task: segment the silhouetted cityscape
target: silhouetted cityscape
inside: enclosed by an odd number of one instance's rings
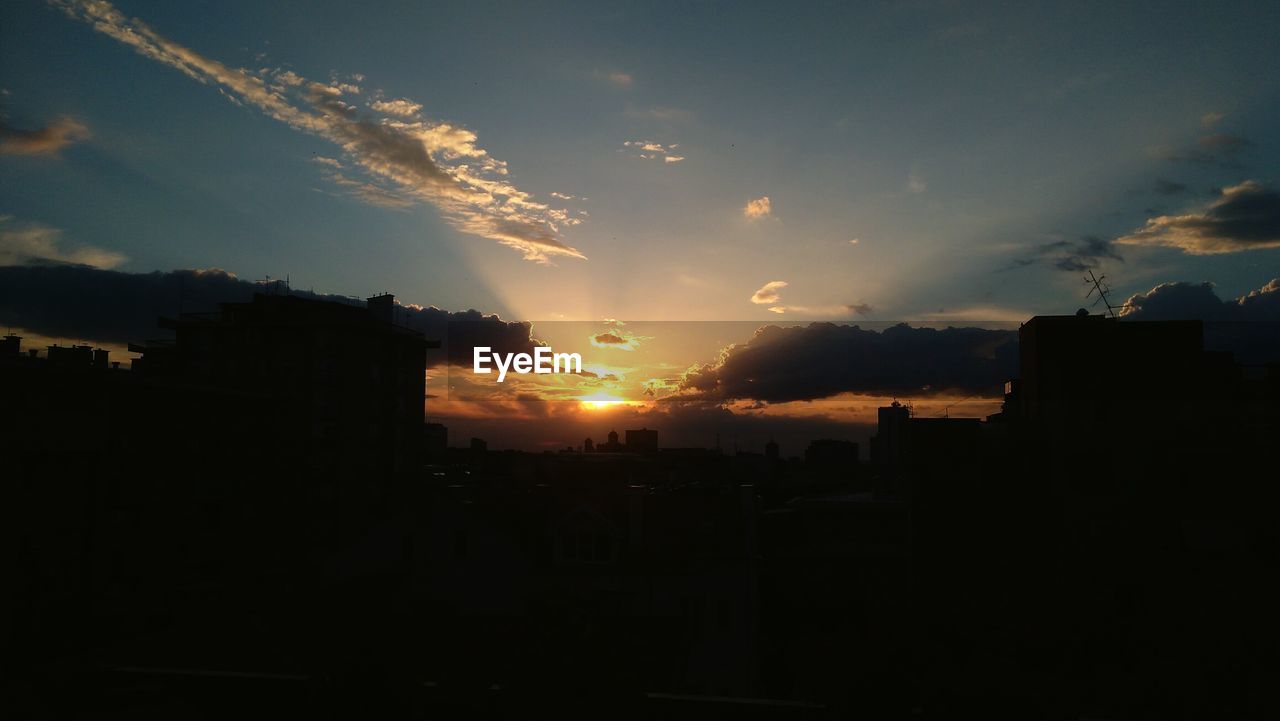
[[[1204,352],[1200,321],[1128,321],[1087,314],[1032,317],[1019,330],[1020,374],[1006,383],[1002,410],[985,418],[917,417],[905,402],[881,407],[868,459],[848,440],[815,437],[800,456],[784,456],[771,440],[762,452],[661,446],[661,428],[612,428],[558,452],[491,451],[483,438],[453,439],[444,424],[424,422],[426,353],[438,341],[395,324],[393,297],[380,294],[361,306],[276,294],[160,321],[173,339],[136,342],[131,371],[90,345],[28,349],[11,333],[0,347],[0,400],[13,589],[6,642],[20,661],[9,687],[44,717],[215,717],[242,712],[335,718],[498,715],[650,718],[1027,717],[1064,718],[1257,717],[1274,708],[1274,688],[1249,673],[1253,658],[1273,652],[1276,493],[1273,446],[1280,423],[1280,365],[1245,366],[1225,352]]]

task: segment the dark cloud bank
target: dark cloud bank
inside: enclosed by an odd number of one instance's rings
[[[683,379],[682,388],[697,397],[720,400],[752,399],[770,402],[814,400],[845,392],[911,396],[933,395],[947,391],[996,396],[1003,382],[1017,373],[1017,330],[991,330],[975,328],[912,328],[901,324],[879,332],[854,326],[814,323],[803,327],[762,327],[745,343],[729,347],[720,362],[692,370]]]
[[[181,270],[140,274],[95,269],[80,265],[42,265],[0,266],[0,324],[28,329],[45,335],[121,344],[166,336],[157,326],[158,316],[176,316],[180,306],[186,313],[215,311],[219,302],[245,302],[265,287],[221,270]],[[503,352],[526,352],[537,343],[531,339],[529,322],[511,322],[474,310],[451,312],[432,307],[404,306],[397,309],[397,323],[423,332],[429,338],[443,341],[445,352],[434,352],[430,357],[435,364],[445,361],[470,365],[472,345],[487,345]],[[293,290],[292,295],[361,306],[364,302],[341,296]]]
[[[806,326],[759,328],[748,341],[727,348],[719,361],[692,369],[683,376],[679,400],[716,404],[748,399],[772,403],[815,400],[846,392],[911,397],[948,394],[997,396],[1004,381],[1018,374],[1017,331],[970,328],[913,328],[903,324],[878,331],[829,323],[813,323]],[[135,274],[68,265],[0,266],[0,323],[48,335],[118,343],[162,337],[156,317],[177,314],[180,294],[187,312],[215,310],[218,302],[248,300],[263,287],[220,270],[188,270]],[[1166,283],[1126,300],[1124,320],[1205,319],[1208,348],[1234,351],[1246,363],[1280,360],[1280,278],[1238,299],[1219,299],[1210,284]],[[445,342],[446,351],[433,353],[433,365],[445,361],[470,366],[472,346],[484,344],[502,352],[528,352],[536,343],[529,323],[508,321],[473,310],[457,312],[411,306],[398,309],[397,322]],[[293,291],[298,296],[351,304],[363,302],[340,296]]]
[[[1223,300],[1216,294],[1211,283],[1174,282],[1162,284],[1145,293],[1135,294],[1125,301],[1123,319],[1128,320],[1164,320],[1199,319],[1204,321],[1205,345],[1208,350],[1232,352],[1242,363],[1257,364],[1280,361],[1280,278],[1275,278],[1262,287],[1236,299]]]

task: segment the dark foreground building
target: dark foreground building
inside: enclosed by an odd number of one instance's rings
[[[1021,377],[1008,380],[1003,411],[988,418],[915,418],[907,405],[886,406],[866,465],[848,440],[816,439],[804,460],[699,449],[657,449],[656,430],[596,444],[593,451],[533,454],[448,446],[444,426],[422,424],[423,337],[395,325],[391,299],[354,306],[261,295],[251,302],[167,321],[175,339],[135,345],[144,356],[130,373],[88,347],[34,359],[7,338],[0,364],[5,475],[5,557],[16,592],[5,597],[6,696],[30,718],[217,718],[235,714],[340,718],[502,717],[721,718],[1257,718],[1274,716],[1278,599],[1271,585],[1278,549],[1271,450],[1280,416],[1280,373],[1202,349],[1199,323],[1143,324],[1089,317],[1037,317],[1021,327]]]

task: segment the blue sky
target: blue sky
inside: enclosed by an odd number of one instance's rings
[[[784,3],[118,3],[95,5],[17,0],[0,8],[0,83],[7,149],[0,157],[0,203],[7,263],[75,259],[130,272],[219,267],[249,278],[290,276],[297,287],[361,296],[386,290],[408,302],[532,319],[1017,319],[1039,312],[1070,312],[1083,302],[1082,271],[1104,272],[1121,299],[1168,281],[1213,281],[1222,298],[1242,296],[1280,274],[1274,223],[1280,117],[1280,5],[1273,3],[1166,4]],[[170,56],[140,54],[157,43],[280,89],[294,114],[283,120],[204,71],[183,73]],[[427,166],[382,154],[388,143],[427,134]],[[1224,215],[1239,205],[1271,213],[1243,232]],[[360,121],[377,143],[344,147]],[[154,33],[139,46],[121,38],[141,26]],[[302,126],[329,112],[320,131]]]

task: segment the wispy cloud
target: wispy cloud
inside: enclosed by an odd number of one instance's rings
[[[751,220],[755,220],[768,217],[772,215],[771,199],[767,196],[763,196],[759,198],[749,200],[744,207],[743,211],[746,218]]]
[[[386,118],[380,120],[367,117],[345,98],[361,89],[350,81],[315,82],[289,70],[263,68],[256,70],[229,67],[164,37],[138,19],[128,18],[105,0],[50,0],[51,4],[149,58],[170,67],[203,84],[213,86],[235,103],[251,107],[297,130],[328,140],[342,149],[346,158],[385,190],[434,205],[459,231],[491,239],[522,252],[524,259],[546,263],[555,257],[586,258],[581,252],[565,243],[559,233],[569,215],[536,200],[508,180],[508,167],[477,145],[475,133],[450,123]]]
[[[633,84],[634,80],[633,76],[628,73],[620,71],[610,71],[598,70],[593,73],[595,77],[603,80],[619,88],[628,88]]]
[[[1219,132],[1200,136],[1193,146],[1183,149],[1176,149],[1165,146],[1155,147],[1149,151],[1156,157],[1164,160],[1205,165],[1215,164],[1228,169],[1238,169],[1242,167],[1239,156],[1254,144],[1249,139],[1229,132]]]
[[[73,118],[64,116],[44,127],[34,130],[26,130],[10,126],[7,122],[0,120],[0,153],[16,155],[54,155],[67,146],[88,138],[90,134],[87,126]]]
[[[1106,260],[1113,260],[1123,262],[1124,259],[1115,248],[1112,242],[1096,236],[1085,236],[1075,241],[1059,238],[1036,246],[1032,250],[1034,254],[1028,257],[1015,259],[999,270],[1004,271],[1028,267],[1044,262],[1059,270],[1070,272],[1080,272],[1098,268]]]
[[[404,209],[414,206],[414,200],[392,189],[371,183],[351,178],[339,172],[328,172],[324,175],[330,182],[339,187],[338,194],[357,199],[368,204],[391,209]]]
[[[631,118],[671,123],[691,121],[695,115],[692,111],[679,108],[660,106],[641,108],[628,105],[624,111],[624,115]]]
[[[422,109],[422,104],[413,102],[406,99],[395,99],[393,100],[376,100],[370,103],[369,107],[373,110],[378,112],[403,118],[416,118]]]
[[[62,230],[37,223],[19,223],[11,215],[0,215],[0,266],[43,264],[66,264],[88,266],[101,269],[114,268],[127,260],[126,256],[116,252],[86,245],[71,248],[63,247]]]
[[[753,293],[750,299],[752,303],[762,305],[777,303],[780,299],[780,290],[789,284],[785,281],[770,281],[765,284],[759,289]]]
[[[668,144],[645,140],[630,140],[623,143],[624,149],[635,157],[653,160],[660,159],[667,164],[676,163],[685,160],[685,156],[675,154],[675,150],[680,147],[678,143]]]
[[[817,305],[779,305],[771,306],[768,310],[779,315],[788,314],[810,317],[839,317],[843,318],[855,315],[868,316],[873,310],[871,305],[864,303],[851,303],[849,304]]]
[[[927,183],[921,175],[914,171],[909,174],[906,186],[907,190],[911,193],[916,194],[924,193],[928,187]]]
[[[1202,116],[1201,121],[1201,126],[1206,129],[1210,129],[1226,118],[1226,114],[1219,112],[1209,112]]]

